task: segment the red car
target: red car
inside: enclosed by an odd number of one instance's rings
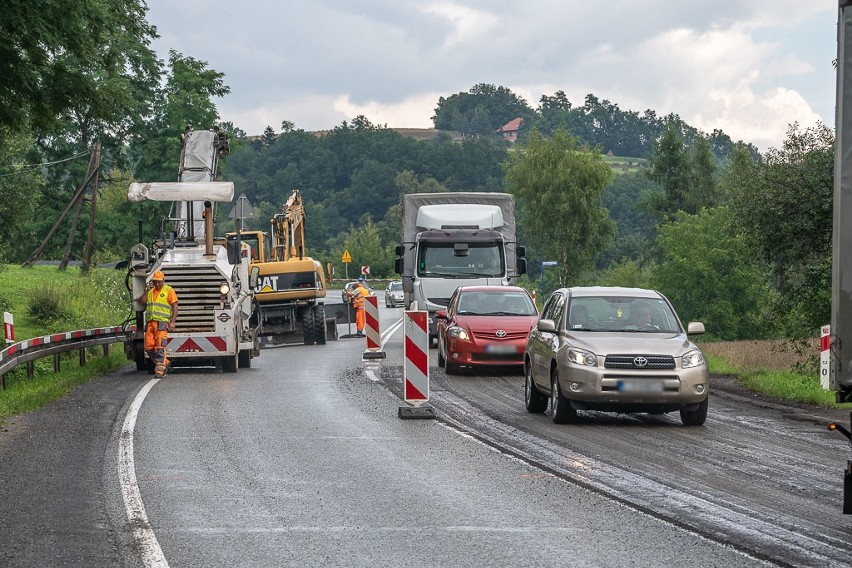
[[[463,286],[456,289],[449,301],[446,310],[436,310],[438,341],[438,362],[448,374],[456,372],[461,366],[522,366],[524,349],[528,334],[538,321],[538,313],[531,297],[525,289],[514,286]]]

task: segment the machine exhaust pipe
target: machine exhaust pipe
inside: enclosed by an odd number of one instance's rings
[[[213,256],[213,222],[212,201],[205,201],[204,204],[205,238],[205,255],[209,256]]]

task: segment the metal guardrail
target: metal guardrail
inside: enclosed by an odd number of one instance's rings
[[[84,365],[86,358],[86,348],[99,345],[103,346],[105,355],[108,355],[109,344],[128,340],[128,334],[133,332],[135,326],[125,328],[121,326],[87,329],[55,334],[34,338],[12,344],[0,351],[0,389],[5,390],[6,386],[6,374],[20,364],[27,363],[27,374],[28,378],[33,378],[33,361],[50,355],[54,355],[54,371],[58,372],[60,368],[60,354],[78,349],[80,353],[80,365]]]

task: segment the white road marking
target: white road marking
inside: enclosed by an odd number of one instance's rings
[[[133,438],[138,412],[149,391],[161,379],[152,379],[138,392],[126,415],[122,429],[119,444],[118,468],[119,480],[129,523],[133,530],[135,542],[140,551],[143,564],[148,568],[169,568],[165,557],[147,517],[137,482],[134,460],[134,447]]]

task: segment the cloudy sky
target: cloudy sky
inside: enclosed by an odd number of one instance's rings
[[[222,118],[256,135],[269,125],[278,132],[284,119],[305,130],[330,129],[363,113],[372,123],[396,127],[429,128],[439,97],[467,91],[478,82],[507,87],[536,109],[540,98],[562,89],[576,106],[590,93],[628,110],[678,114],[690,124],[708,132],[720,127],[734,139],[754,143],[763,151],[782,142],[789,123],[811,126],[820,121],[833,127],[836,83],[832,63],[837,53],[837,0],[722,0],[715,2],[689,0],[338,0],[148,0],[148,18],[161,36],[153,46],[165,60],[170,49],[207,62],[209,68],[223,73],[232,94],[216,101]]]

